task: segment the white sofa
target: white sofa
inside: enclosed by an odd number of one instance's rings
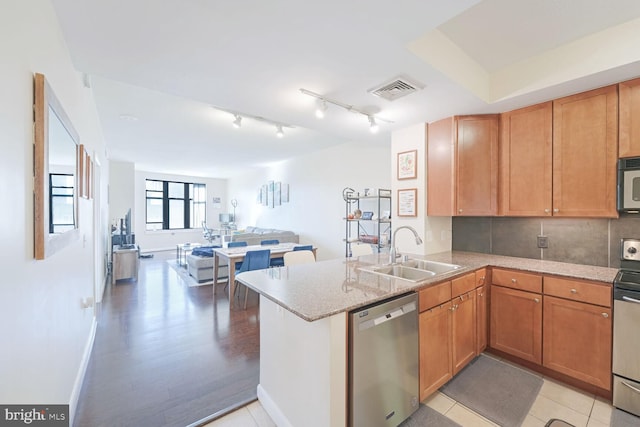
[[[228,236],[225,236],[225,242],[234,241],[242,241],[247,242],[248,245],[259,245],[264,240],[271,240],[275,239],[282,243],[299,243],[299,236],[292,231],[281,230],[268,228],[264,228],[249,226],[242,232],[237,232]]]
[[[190,275],[196,279],[199,282],[211,281],[213,278],[213,273],[214,257],[202,256],[192,254],[188,254],[186,258],[187,264],[187,269]],[[219,265],[218,281],[228,278],[228,267],[225,263],[224,265]]]

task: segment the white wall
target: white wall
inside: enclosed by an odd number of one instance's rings
[[[104,143],[91,90],[83,86],[82,77],[73,67],[51,4],[48,0],[4,0],[0,17],[0,55],[2,62],[0,85],[0,133],[3,151],[0,161],[0,198],[3,202],[3,215],[0,224],[0,267],[2,274],[0,285],[0,336],[3,342],[0,357],[0,402],[7,404],[62,404],[71,403],[73,412],[83,370],[87,347],[95,326],[93,308],[82,309],[80,303],[83,298],[94,297],[94,258],[93,202],[85,199],[79,201],[79,239],[43,261],[35,261],[33,254],[33,111],[33,72],[44,73],[88,151],[104,164]]]
[[[146,204],[145,183],[146,179],[152,179],[181,182],[202,183],[206,185],[206,205],[207,225],[210,229],[219,227],[218,214],[232,212],[232,208],[227,197],[227,181],[223,179],[206,178],[198,177],[166,174],[143,171],[135,171],[135,188],[131,184],[133,179],[129,181],[128,185],[134,193],[135,202],[132,206],[133,230],[136,235],[136,242],[140,247],[141,251],[146,252],[162,250],[175,250],[177,244],[190,242],[203,243],[208,243],[203,236],[203,230],[200,224],[192,225],[196,228],[188,230],[170,230],[146,231]],[[213,205],[213,197],[220,197],[222,207],[218,208]]]
[[[301,243],[312,243],[318,247],[317,259],[327,259],[344,257],[345,247],[344,239],[345,233],[345,203],[342,197],[342,190],[348,186],[360,192],[365,188],[390,188],[390,147],[370,147],[360,144],[350,143],[333,147],[283,162],[270,168],[229,180],[228,191],[229,198],[235,198],[239,201],[236,213],[240,229],[250,225],[291,230],[299,234]],[[256,201],[259,188],[271,180],[289,184],[290,202],[272,209],[258,204]]]
[[[394,230],[401,226],[406,225],[414,227],[423,240],[423,245],[416,245],[414,237],[409,230],[402,230],[397,233],[395,245],[400,253],[404,251],[409,253],[424,254],[431,254],[451,250],[452,234],[452,224],[451,217],[427,217],[426,212],[426,154],[427,128],[426,124],[422,123],[393,132],[392,137],[392,162],[391,166],[393,179],[392,190],[392,196],[395,204],[397,200],[397,189],[417,188],[417,217],[395,217],[393,223]],[[397,154],[417,149],[417,179],[397,180]]]

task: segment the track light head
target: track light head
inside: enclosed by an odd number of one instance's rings
[[[320,119],[324,118],[326,110],[328,109],[327,104],[325,100],[323,99],[318,99],[317,106],[315,113],[316,117]]]
[[[379,129],[378,125],[375,120],[375,117],[368,115],[368,119],[370,126],[370,131],[373,133],[377,133]]]
[[[242,118],[240,115],[236,114],[234,115],[235,119],[233,122],[233,126],[236,128],[240,128],[241,126]]]
[[[278,125],[280,124],[276,125],[276,135],[278,138],[282,138],[284,135],[283,129],[282,125]]]

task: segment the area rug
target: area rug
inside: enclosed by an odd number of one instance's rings
[[[488,419],[502,426],[517,426],[523,423],[543,384],[543,378],[526,371],[484,355],[480,355],[466,367],[448,383],[441,388],[441,392]]]
[[[635,416],[623,411],[618,409],[614,409],[611,416],[610,425],[612,427],[635,427],[640,426],[640,417]]]
[[[419,408],[406,420],[399,425],[399,427],[462,427],[457,423],[436,411],[436,410],[424,404],[420,404]]]
[[[165,261],[169,267],[171,267],[180,277],[187,286],[192,287],[208,285],[212,285],[214,280],[209,280],[200,282],[196,281],[188,272],[187,268],[183,266],[179,266],[174,259],[170,259]]]

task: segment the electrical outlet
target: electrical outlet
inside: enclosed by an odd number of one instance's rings
[[[546,236],[538,236],[537,239],[537,247],[540,248],[548,248],[548,237]]]

